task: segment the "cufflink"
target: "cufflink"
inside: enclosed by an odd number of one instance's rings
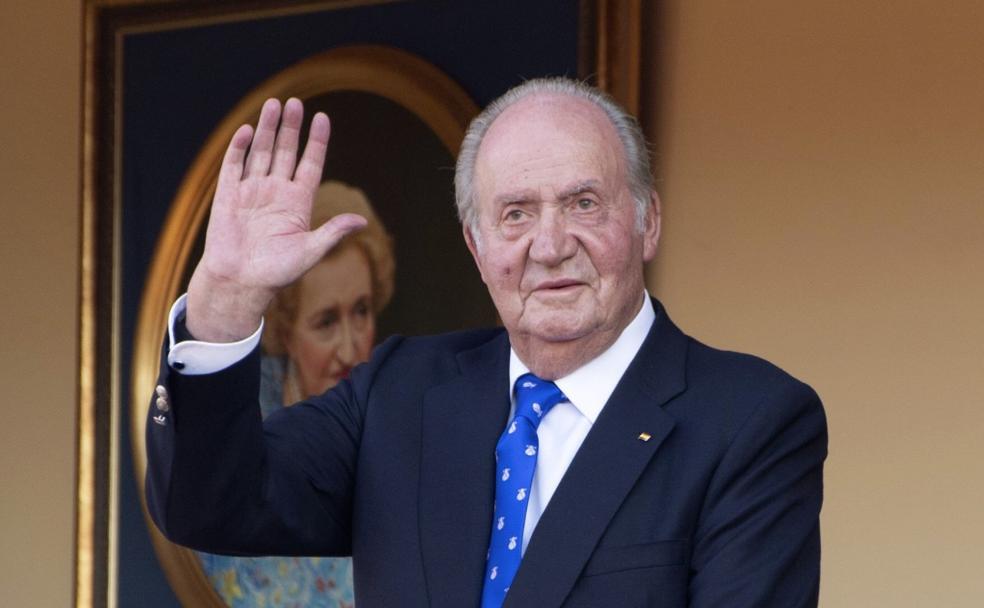
[[[170,409],[167,389],[162,385],[158,385],[155,389],[156,396],[155,402],[157,409],[163,412],[167,412]]]
[[[639,434],[638,439],[644,442],[648,442],[651,438],[651,434],[644,432]]]

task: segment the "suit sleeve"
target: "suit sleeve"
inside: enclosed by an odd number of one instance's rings
[[[761,401],[739,428],[712,478],[700,517],[691,562],[690,605],[694,608],[726,607],[731,608],[754,607],[817,607],[820,569],[820,542],[819,519],[823,491],[822,472],[827,450],[826,420],[819,397],[808,387],[790,378]]]
[[[155,523],[171,541],[203,551],[231,554],[346,555],[351,553],[351,517],[355,469],[369,386],[376,369],[399,340],[391,339],[375,351],[373,361],[354,370],[351,378],[324,395],[278,411],[262,421],[258,404],[260,359],[258,348],[234,365],[215,373],[191,376],[175,372],[165,363],[168,346],[166,339],[158,384],[168,396],[169,411],[163,415],[152,398],[146,433],[147,457],[146,494],[148,509]]]

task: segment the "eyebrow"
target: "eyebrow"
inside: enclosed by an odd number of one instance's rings
[[[524,189],[505,193],[495,196],[492,203],[496,206],[504,206],[513,203],[528,201],[536,198],[538,195],[534,189]]]
[[[537,191],[533,189],[523,189],[501,194],[497,196],[493,199],[493,204],[497,206],[504,206],[513,203],[529,201],[537,199],[539,195]],[[587,179],[575,183],[560,191],[558,198],[560,200],[565,200],[583,193],[594,191],[599,187],[600,181],[596,179]]]
[[[559,197],[562,200],[567,199],[586,192],[596,191],[600,184],[599,180],[593,179],[588,179],[576,183],[561,191]]]

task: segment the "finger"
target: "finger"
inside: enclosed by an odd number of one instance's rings
[[[313,190],[320,184],[328,142],[330,135],[330,123],[327,116],[323,112],[319,112],[313,117],[306,146],[294,176],[295,181]]]
[[[289,98],[285,104],[279,130],[277,134],[274,148],[272,166],[270,174],[290,179],[293,174],[297,158],[299,136],[303,115],[303,104],[296,98]]]
[[[252,138],[253,133],[252,126],[243,124],[239,127],[231,139],[224,156],[220,169],[217,182],[217,191],[234,187],[242,179],[244,168],[244,160]]]
[[[341,241],[347,235],[363,228],[367,225],[367,220],[362,216],[351,213],[346,213],[334,217],[316,229],[308,233],[306,247],[310,264],[314,263],[325,255]]]
[[[269,173],[273,145],[276,137],[276,131],[280,116],[280,102],[275,99],[268,99],[262,107],[256,130],[246,161],[244,177],[261,176]]]

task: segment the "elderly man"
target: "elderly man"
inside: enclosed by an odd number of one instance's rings
[[[816,606],[819,580],[819,524],[827,430],[821,404],[812,390],[763,360],[709,348],[684,335],[645,291],[643,265],[656,254],[660,225],[659,201],[652,189],[645,144],[635,122],[602,93],[570,80],[531,80],[498,99],[473,122],[462,146],[456,174],[457,200],[465,239],[502,320],[504,329],[385,341],[347,381],[325,394],[261,420],[257,406],[261,317],[268,301],[363,220],[347,215],[310,230],[307,211],[320,178],[329,129],[326,116],[315,115],[304,155],[296,161],[302,104],[266,102],[254,133],[245,125],[234,135],[222,166],[202,258],[184,296],[174,307],[157,394],[148,425],[148,505],[158,526],[175,542],[214,552],[354,556],[358,606],[680,606],[709,607]]]

